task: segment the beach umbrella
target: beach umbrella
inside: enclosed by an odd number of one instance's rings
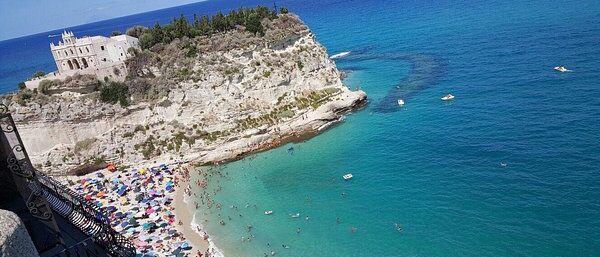
[[[125,222],[121,223],[121,225],[120,225],[122,228],[126,228],[129,224],[126,220]]]
[[[190,243],[184,242],[180,245],[180,249],[181,248],[186,250],[191,248],[192,247],[188,244]]]
[[[90,195],[86,195],[85,198],[85,200],[90,201],[92,198],[92,196]]]
[[[116,207],[114,206],[107,206],[106,208],[107,212],[114,212],[116,209]]]
[[[172,253],[172,255],[176,257],[180,257],[184,256],[182,252],[181,253],[182,249],[180,248],[175,249]]]

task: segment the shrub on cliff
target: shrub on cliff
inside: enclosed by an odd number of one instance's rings
[[[39,78],[39,77],[43,77],[45,74],[45,72],[43,71],[39,71],[35,72],[32,76],[32,79]]]
[[[51,88],[56,86],[56,82],[51,80],[42,80],[38,85],[37,92],[43,94],[48,94],[48,90]]]
[[[115,104],[118,102],[123,107],[130,105],[128,100],[129,96],[128,87],[122,83],[116,82],[110,82],[103,85],[100,89],[100,100],[104,102]]]
[[[136,26],[129,28],[126,32],[127,35],[138,38],[139,39],[142,34],[148,30],[148,28],[143,26],[136,25]]]

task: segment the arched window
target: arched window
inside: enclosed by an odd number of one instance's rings
[[[68,53],[65,49],[64,54],[65,52],[65,56],[68,56]]]
[[[73,49],[70,49],[71,54],[74,54]]]
[[[82,54],[83,53],[81,48],[79,48],[79,52]]]
[[[86,47],[86,51],[89,53],[90,52],[88,47]]]

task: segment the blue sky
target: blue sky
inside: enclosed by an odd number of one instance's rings
[[[198,0],[52,0],[0,0],[0,40],[8,39],[82,24],[139,13],[181,5],[200,1]]]

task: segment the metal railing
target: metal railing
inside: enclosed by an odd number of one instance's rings
[[[95,243],[99,245],[113,256],[120,257],[130,257],[135,256],[135,247],[129,240],[114,230],[110,227],[110,222],[106,214],[97,207],[89,203],[80,195],[42,172],[36,171],[36,176],[42,191],[50,206],[55,212],[67,220],[79,230],[91,238]]]

